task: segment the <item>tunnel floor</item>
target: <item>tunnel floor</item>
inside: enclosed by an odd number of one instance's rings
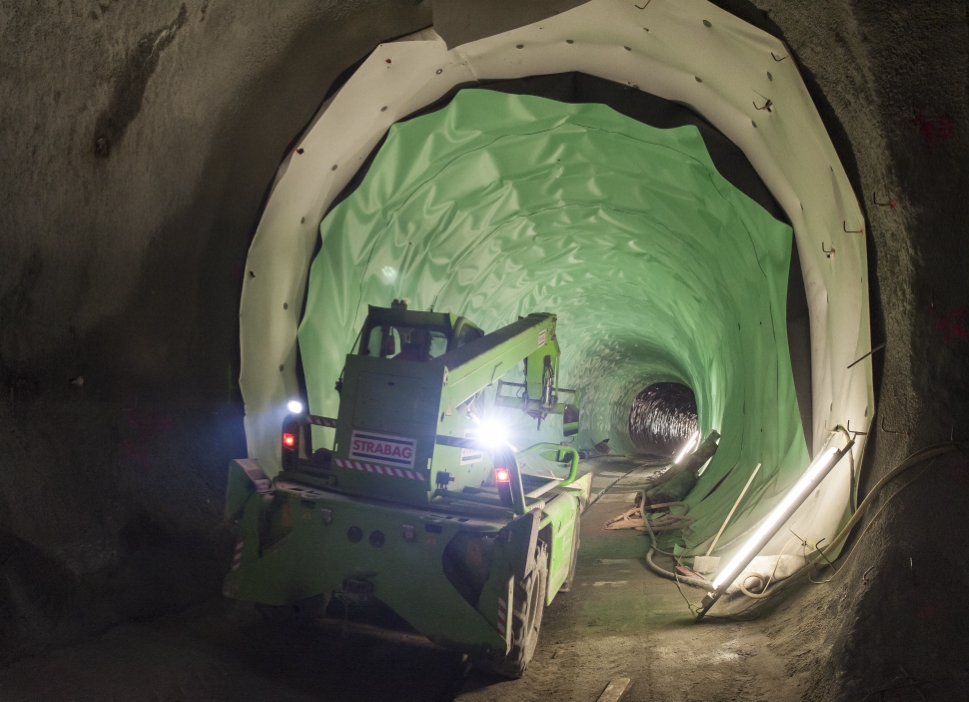
[[[617,456],[582,462],[583,469],[594,471],[593,502],[584,514],[575,586],[571,592],[559,594],[544,616],[539,648],[523,680],[505,681],[466,672],[460,657],[411,634],[381,631],[365,624],[348,624],[333,618],[310,623],[267,624],[252,610],[220,598],[177,616],[116,627],[95,640],[16,662],[0,671],[4,702],[124,700],[155,702],[390,700],[488,702],[495,700],[597,700],[613,679],[631,679],[622,701],[647,700],[743,701],[805,699],[811,668],[806,659],[817,659],[807,640],[798,638],[796,614],[780,614],[747,622],[711,616],[696,626],[675,583],[656,576],[645,567],[646,536],[636,531],[604,531],[603,522],[629,508],[633,492],[659,464]],[[702,596],[698,590],[684,587],[684,593],[697,603]]]
[[[805,674],[793,673],[776,645],[774,633],[760,620],[745,621],[712,618],[696,626],[675,582],[661,578],[646,568],[647,535],[634,530],[606,531],[602,524],[631,507],[634,494],[656,470],[658,464],[616,458],[600,460],[599,476],[623,475],[583,513],[579,559],[573,592],[560,594],[545,613],[539,649],[522,680],[498,682],[471,674],[458,698],[461,702],[490,702],[500,700],[598,700],[612,680],[630,679],[622,701],[692,701],[699,702],[777,700],[802,700],[806,686]],[[682,592],[696,604],[702,599],[702,591],[684,586]]]

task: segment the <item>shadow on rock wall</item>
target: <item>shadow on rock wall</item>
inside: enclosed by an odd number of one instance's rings
[[[246,254],[260,203],[290,140],[312,116],[334,77],[384,39],[418,30],[430,23],[430,11],[411,2],[314,2],[291,0],[266,6],[198,0],[125,6],[117,2],[83,3],[57,9],[26,2],[7,3],[0,11],[5,37],[0,62],[15,68],[0,85],[4,112],[0,140],[0,443],[0,650],[8,657],[91,633],[121,620],[157,615],[216,594],[229,564],[231,539],[221,522],[226,465],[246,452],[238,387],[238,302]]]

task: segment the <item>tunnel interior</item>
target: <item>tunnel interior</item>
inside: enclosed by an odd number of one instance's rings
[[[656,383],[676,382],[694,389],[700,432],[719,431],[720,447],[693,494],[696,521],[686,545],[704,542],[723,515],[722,482],[742,480],[736,465],[765,464],[751,492],[759,498],[749,517],[760,518],[809,462],[787,340],[787,297],[793,235],[790,227],[721,175],[696,124],[658,128],[627,116],[601,103],[567,102],[537,96],[477,88],[460,90],[433,110],[393,126],[369,165],[322,221],[320,247],[312,265],[298,341],[310,411],[334,417],[340,399],[332,389],[370,305],[388,305],[392,299],[408,299],[413,309],[433,309],[463,315],[490,331],[532,312],[555,312],[562,355],[559,384],[581,390],[579,445],[589,447],[607,438],[613,450],[626,455],[640,452],[630,434],[630,410],[642,389]],[[638,110],[676,124],[678,111],[666,102],[647,95]],[[726,169],[769,205],[774,204],[752,172],[735,162]],[[512,443],[523,447],[535,442],[534,425],[521,414],[513,417]],[[739,151],[706,126],[724,162],[738,161]],[[545,83],[561,90],[590,80],[567,74]],[[561,441],[561,420],[543,423],[540,438]],[[330,430],[316,426],[322,446]]]
[[[215,597],[230,563],[233,538],[222,522],[226,464],[253,449],[253,403],[270,404],[250,382],[242,407],[238,319],[240,288],[268,280],[267,267],[246,270],[245,259],[283,153],[292,154],[298,127],[319,117],[320,100],[334,95],[372,51],[432,23],[450,48],[547,20],[577,4],[574,0],[489,0],[424,3],[334,3],[300,0],[264,7],[191,0],[124,6],[110,1],[59,7],[12,1],[0,10],[11,39],[3,45],[5,114],[0,262],[0,661],[34,655],[38,668],[19,668],[24,678],[75,699],[78,679],[112,685],[120,672],[140,695],[149,677],[131,659],[157,662],[156,693],[178,677],[163,656],[115,635],[116,653],[85,661],[84,647],[47,651],[93,638],[120,622],[144,622]],[[694,25],[705,39],[688,47],[695,54],[726,25],[723,9],[758,29],[756,40],[771,79],[762,74],[739,99],[761,127],[791,107],[775,95],[786,68],[801,76],[859,204],[857,222],[834,221],[825,233],[823,265],[839,266],[857,240],[867,264],[859,283],[871,296],[872,403],[859,405],[849,425],[869,432],[866,456],[854,466],[859,498],[918,448],[965,439],[969,380],[965,323],[967,238],[956,236],[967,220],[966,12],[963,3],[826,2],[816,6],[779,0],[716,0],[682,4],[714,22]],[[835,581],[767,601],[762,621],[725,625],[743,660],[741,699],[769,672],[758,667],[758,631],[767,631],[785,680],[803,681],[796,694],[762,694],[773,699],[956,698],[966,693],[966,559],[965,460],[962,451],[904,474],[855,530]],[[682,116],[666,123],[630,113],[633,102],[649,99],[632,71],[601,84],[583,73],[470,83],[471,87],[573,103],[598,103],[659,130],[694,124],[717,171],[781,224],[787,214],[734,173],[748,162],[721,158],[730,140],[719,145],[687,102],[666,102],[663,114]],[[798,410],[808,452],[833,423],[847,420],[825,394],[841,380],[818,373],[812,410],[812,356],[831,352],[820,337],[811,339],[805,288],[818,291],[806,249],[803,280],[795,242],[787,275],[787,338]],[[640,451],[629,417],[639,395],[656,382],[693,382],[680,372],[632,379],[600,424],[627,451]],[[660,21],[665,4],[644,2],[628,10],[638,42],[670,42]],[[300,279],[294,292],[284,282],[271,292],[273,311],[299,311],[306,287]],[[605,364],[637,358],[626,344],[617,354],[604,347],[571,360]],[[281,375],[291,358],[260,358],[249,349],[242,372],[260,364]],[[248,308],[250,331],[279,337],[277,328]],[[329,207],[289,213],[315,229]],[[355,193],[379,151],[379,144],[343,194]],[[315,676],[320,664],[300,641],[299,660]],[[237,700],[263,688],[241,674]],[[290,678],[289,661],[270,651],[270,665]],[[206,654],[191,647],[190,684]],[[666,684],[679,692],[695,678],[688,672]],[[528,53],[511,40],[506,56],[516,61]],[[396,292],[380,282],[377,304]],[[695,78],[704,90],[716,82],[713,74]],[[628,48],[614,45],[617,63],[629,57]],[[352,672],[357,649],[338,666]],[[655,651],[666,651],[670,640],[654,637]],[[441,109],[453,95],[410,118]],[[737,482],[728,474],[715,495]]]

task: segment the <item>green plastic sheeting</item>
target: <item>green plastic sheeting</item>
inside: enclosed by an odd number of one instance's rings
[[[411,307],[463,314],[489,332],[537,310],[557,313],[562,357],[560,385],[582,389],[582,429],[577,446],[608,438],[619,453],[636,452],[627,434],[629,412],[636,394],[655,381],[678,381],[694,389],[703,433],[716,429],[722,436],[719,450],[688,499],[696,522],[682,536],[687,548],[713,536],[756,463],[764,464],[722,544],[760,519],[807,466],[808,456],[797,407],[786,336],[786,291],[793,232],[726,181],[714,167],[698,131],[690,126],[660,131],[597,104],[578,105],[475,89],[461,91],[445,109],[393,126],[360,187],[328,214],[321,224],[322,247],[311,268],[306,309],[298,334],[311,411],[333,417],[339,401],[333,387],[371,304],[387,306],[395,298],[408,298]],[[557,427],[552,423],[542,433],[549,439]],[[518,439],[526,446],[537,438]]]

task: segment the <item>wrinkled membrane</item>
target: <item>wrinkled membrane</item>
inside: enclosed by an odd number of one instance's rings
[[[532,312],[552,312],[558,315],[557,336],[562,349],[559,385],[581,390],[581,430],[575,445],[583,448],[608,437],[615,453],[637,453],[629,434],[630,407],[641,390],[659,382],[683,383],[695,392],[700,431],[721,433],[720,448],[687,500],[697,521],[683,534],[683,544],[692,548],[713,536],[756,463],[764,464],[734,521],[738,529],[763,517],[809,462],[799,416],[786,337],[786,291],[793,232],[719,175],[695,126],[655,129],[598,104],[568,104],[537,97],[472,89],[460,91],[446,108],[393,126],[359,187],[329,212],[320,225],[321,249],[312,264],[299,342],[311,412],[334,417],[340,401],[333,388],[365,318],[368,304],[387,306],[394,298],[407,298],[412,310],[432,309],[464,315],[489,332]],[[523,447],[540,439],[561,441],[561,420],[544,422],[541,435],[523,435],[525,421],[516,424],[514,442]]]

